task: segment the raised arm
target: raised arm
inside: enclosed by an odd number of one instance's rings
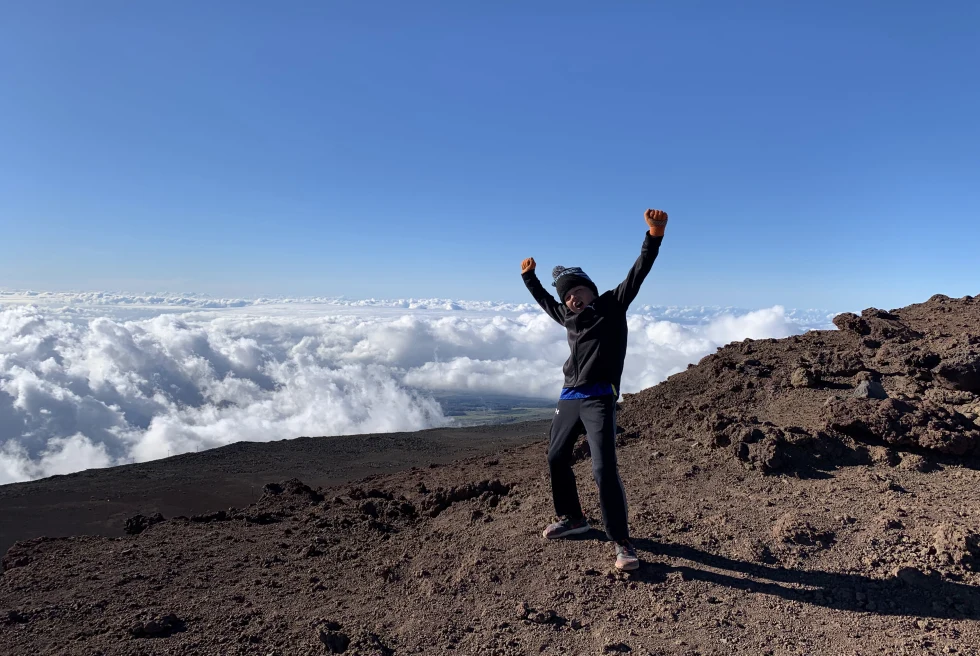
[[[535,273],[536,264],[533,258],[528,258],[523,260],[521,266],[522,278],[527,288],[538,303],[550,317],[560,324],[564,326],[564,322],[566,309],[563,304],[558,303],[554,297],[543,287]]]
[[[660,210],[648,209],[645,214],[645,218],[648,228],[640,254],[623,282],[615,288],[614,293],[615,298],[626,307],[630,305],[638,293],[641,285],[649,272],[657,256],[664,235],[668,217],[667,213]]]

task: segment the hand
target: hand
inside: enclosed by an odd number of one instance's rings
[[[667,213],[661,210],[653,209],[648,209],[645,213],[645,220],[649,228],[649,233],[654,236],[663,236],[668,219]]]
[[[522,261],[521,266],[521,271],[522,275],[530,271],[535,270],[536,266],[535,260],[532,258],[527,258]]]

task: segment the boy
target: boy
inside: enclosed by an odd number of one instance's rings
[[[560,302],[544,289],[535,273],[536,264],[533,258],[526,258],[521,265],[522,277],[528,289],[547,314],[566,328],[571,353],[563,368],[564,383],[551,429],[548,457],[555,510],[560,519],[543,530],[543,537],[554,539],[587,532],[590,528],[580,506],[572,464],[572,456],[579,425],[585,425],[606,533],[616,546],[616,567],[621,570],[635,570],[640,566],[636,551],[629,538],[625,492],[618,472],[615,448],[616,430],[616,408],[627,345],[626,313],[658,254],[668,218],[664,211],[650,209],[644,214],[648,230],[639,256],[624,281],[614,289],[599,295],[596,285],[579,267],[554,267],[553,278]]]

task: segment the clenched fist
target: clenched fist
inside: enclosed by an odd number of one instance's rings
[[[527,258],[522,261],[521,266],[521,271],[522,275],[530,271],[532,271],[536,268],[536,264],[533,258]]]
[[[653,209],[648,209],[645,213],[645,220],[649,228],[649,233],[653,236],[663,236],[668,219],[667,213],[661,210]]]

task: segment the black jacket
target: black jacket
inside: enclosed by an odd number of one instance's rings
[[[623,282],[615,288],[598,296],[592,304],[579,314],[570,311],[564,304],[559,302],[544,288],[533,270],[521,275],[528,289],[547,314],[566,328],[571,353],[563,368],[565,388],[597,383],[612,383],[619,392],[626,351],[628,330],[626,319],[627,310],[656,259],[663,237],[652,237],[647,233],[639,256]]]

